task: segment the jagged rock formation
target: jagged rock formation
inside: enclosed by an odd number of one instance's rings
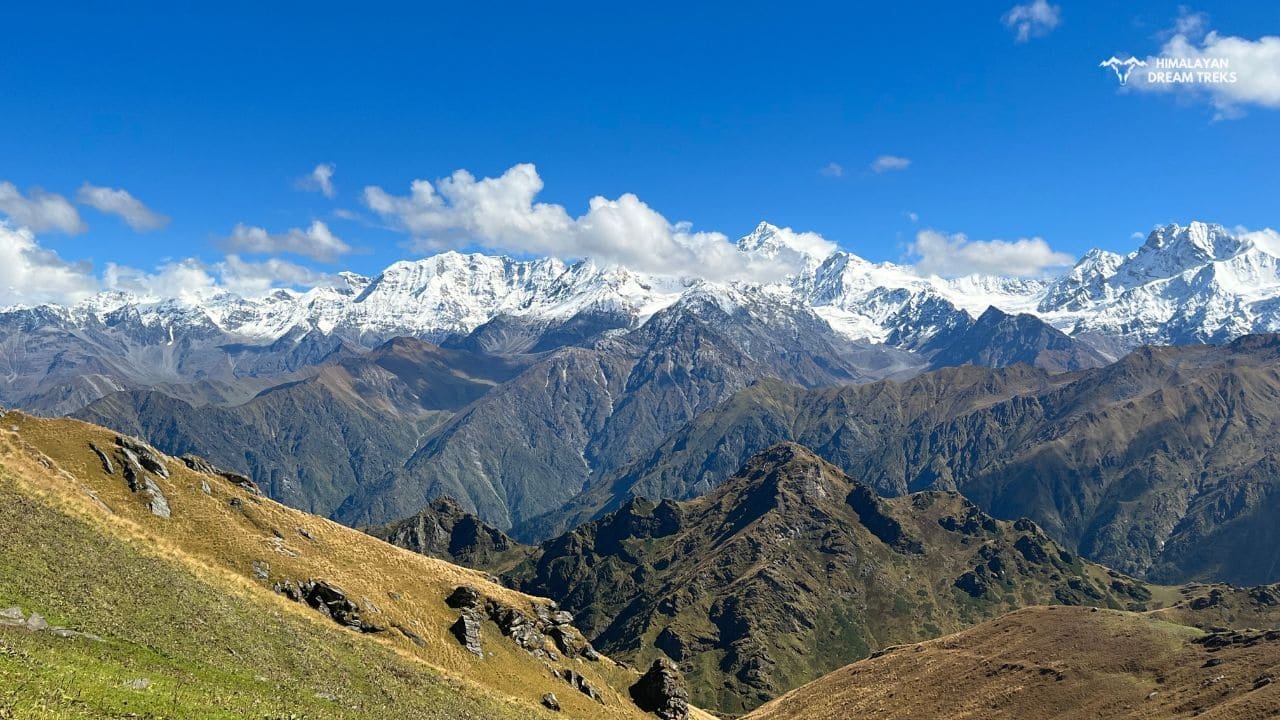
[[[533,604],[531,613],[487,596],[474,587],[464,584],[454,589],[444,601],[448,606],[461,611],[458,620],[450,630],[468,650],[483,657],[481,645],[481,624],[486,620],[491,621],[503,635],[534,656],[559,659],[557,652],[568,658],[581,658],[591,661],[599,661],[600,657],[578,630],[572,626],[574,619],[572,614],[544,604]],[[554,643],[555,651],[547,647],[548,639]]]
[[[576,616],[579,626],[604,651],[645,664],[662,655],[676,662],[689,680],[691,698],[702,706],[739,713],[816,676],[884,646],[939,635],[1026,605],[1052,602],[1140,608],[1151,596],[1141,584],[1089,564],[1054,544],[1033,522],[997,522],[954,493],[933,492],[884,499],[799,445],[782,443],[757,455],[737,474],[707,496],[687,502],[632,500],[614,513],[541,545],[539,555],[507,575],[520,589],[555,599]]]
[[[663,720],[685,720],[688,716],[688,692],[674,664],[664,658],[658,658],[649,669],[630,689],[630,696],[642,710],[653,713]]]
[[[473,514],[465,511],[450,497],[441,497],[433,501],[413,516],[384,525],[365,528],[366,533],[390,543],[426,555],[443,559],[465,566],[499,572],[518,563],[533,550],[527,546],[521,545],[499,530],[489,526]]]
[[[279,581],[272,586],[275,591],[297,602],[303,603],[320,612],[340,625],[365,633],[374,633],[386,631],[385,627],[369,619],[369,610],[349,598],[342,589],[326,581],[314,579],[300,582],[290,581]]]

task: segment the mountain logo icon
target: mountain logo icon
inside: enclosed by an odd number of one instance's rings
[[[1110,67],[1115,73],[1122,86],[1127,85],[1127,81],[1134,67],[1142,66],[1146,67],[1147,63],[1132,56],[1124,60],[1113,56],[1108,59],[1100,63],[1098,67]]]

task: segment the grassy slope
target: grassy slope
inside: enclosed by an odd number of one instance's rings
[[[874,717],[880,720],[932,717],[1035,720],[1042,717],[1056,719],[1200,717],[1241,720],[1274,716],[1280,705],[1280,684],[1258,681],[1280,671],[1280,640],[1270,640],[1213,651],[1193,641],[1202,631],[1138,613],[1069,607],[1023,609],[960,633],[917,645],[897,647],[880,656],[849,665],[769,703],[749,715],[748,720],[832,720],[849,717]]]
[[[487,583],[482,575],[386,545],[355,531],[250,495],[224,481],[190,472],[178,462],[170,462],[171,480],[157,479],[174,512],[168,521],[153,516],[119,476],[105,474],[87,443],[110,448],[114,433],[75,421],[38,419],[12,412],[0,418],[0,607],[15,605],[46,615],[52,622],[103,636],[103,643],[0,628],[0,717],[291,717],[356,717],[491,718],[554,716],[537,705],[544,692],[555,692],[569,717],[643,717],[624,697],[634,674],[609,662],[571,664],[603,691],[608,705],[599,705],[550,676],[550,668],[522,651],[486,623],[484,660],[467,654],[446,631],[456,616],[441,600],[453,587],[466,581],[514,605],[528,605],[530,598]],[[305,606],[287,601],[268,589],[271,580],[324,578],[379,609],[374,621],[409,628],[424,640],[419,648],[395,630],[365,637],[343,629]],[[270,563],[270,582],[252,579],[254,560]],[[147,691],[128,690],[123,683],[143,676],[152,682]],[[211,496],[200,491],[201,479],[212,485]],[[241,500],[243,511],[230,507],[232,497]]]

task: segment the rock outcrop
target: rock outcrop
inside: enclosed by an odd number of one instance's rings
[[[170,474],[162,456],[153,448],[140,440],[123,436],[117,436],[115,442],[123,451],[131,453],[138,462],[148,471],[162,478],[168,479]]]
[[[481,645],[481,617],[479,613],[471,608],[462,612],[458,619],[450,629],[451,634],[470,652],[480,657],[484,657],[484,652]]]
[[[167,519],[172,515],[168,499],[152,476],[168,479],[170,474],[161,455],[151,447],[135,439],[122,436],[116,436],[116,459],[120,464],[123,476],[131,492],[142,495],[146,500],[148,509],[156,516]],[[89,447],[97,457],[104,471],[109,475],[114,475],[114,466],[107,453],[93,443],[89,443]]]
[[[59,638],[77,638],[97,642],[102,642],[102,638],[94,634],[73,630],[60,626],[52,625],[41,615],[33,611],[27,616],[20,607],[14,606],[0,609],[0,628],[10,628],[32,632],[45,632]]]
[[[630,695],[638,707],[644,711],[653,713],[663,720],[685,720],[689,715],[688,693],[681,676],[672,662],[664,658],[658,658],[650,668],[630,689]]]
[[[181,460],[189,469],[203,474],[222,478],[256,496],[261,496],[262,492],[256,483],[245,475],[220,468],[203,457],[188,453],[181,456]]]
[[[557,654],[597,661],[601,658],[581,632],[572,626],[573,614],[542,603],[534,605],[531,612],[505,604],[487,596],[473,586],[463,585],[455,588],[444,600],[448,606],[462,611],[451,631],[465,647],[480,656],[480,623],[486,619],[494,623],[503,636],[509,638],[521,648],[536,656],[556,659]],[[556,650],[547,650],[548,638],[554,645]]]
[[[604,699],[598,688],[594,686],[580,673],[570,668],[552,671],[556,677],[562,680],[572,687],[588,697],[604,705]]]
[[[383,632],[386,628],[370,620],[368,616],[374,609],[363,608],[357,603],[348,598],[345,592],[338,587],[325,581],[312,579],[303,582],[279,581],[272,586],[274,590],[297,602],[303,603],[324,614],[338,624],[363,633]]]

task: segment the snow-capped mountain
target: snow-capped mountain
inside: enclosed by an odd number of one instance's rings
[[[1085,256],[1073,269],[1052,285],[1036,307],[1036,312],[1050,323],[1074,335],[1113,339],[1127,348],[1143,343],[1185,344],[1190,343],[1222,343],[1247,333],[1276,331],[1280,325],[1280,254],[1262,242],[1259,234],[1234,235],[1221,226],[1194,222],[1186,226],[1173,224],[1154,230],[1140,248],[1124,257],[1096,251]]]
[[[1155,229],[1140,248],[1126,255],[1092,249],[1058,279],[1024,279],[974,275],[952,279],[919,276],[909,268],[889,263],[873,264],[845,252],[834,252],[819,266],[807,295],[809,304],[839,332],[912,349],[954,321],[957,309],[975,318],[989,305],[1009,313],[1030,313],[1068,334],[1086,340],[1113,357],[1142,344],[1222,343],[1244,334],[1280,330],[1280,251],[1261,234],[1233,234],[1220,225],[1193,222],[1185,226],[1172,224]]]
[[[337,283],[304,291],[281,289],[249,299],[222,290],[193,297],[156,298],[111,291],[74,305],[0,310],[0,382],[16,387],[47,364],[93,394],[131,379],[140,382],[186,382],[250,376],[264,367],[286,372],[335,352],[356,352],[397,336],[413,336],[440,343],[489,329],[503,337],[478,348],[550,349],[566,343],[587,342],[605,332],[635,328],[692,292],[757,309],[781,302],[805,306],[842,338],[916,351],[967,327],[990,306],[1011,314],[1029,313],[1113,358],[1141,343],[1223,342],[1245,333],[1280,330],[1280,254],[1268,234],[1234,234],[1219,225],[1194,222],[1157,228],[1140,248],[1126,255],[1094,249],[1058,278],[1036,279],[976,276],[949,279],[921,275],[908,265],[869,262],[817,236],[763,223],[736,243],[739,252],[795,270],[785,281],[766,285],[659,276],[582,260],[572,263],[550,258],[527,260],[450,251],[420,260],[396,262],[373,278],[344,272]],[[219,347],[226,358],[206,352]]]

